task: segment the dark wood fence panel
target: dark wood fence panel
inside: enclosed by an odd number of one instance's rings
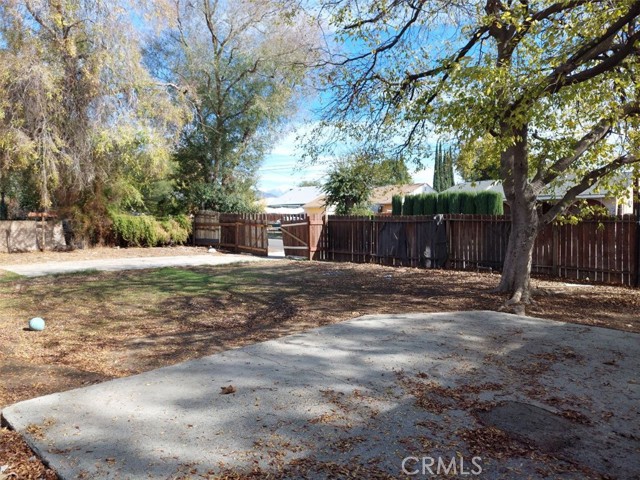
[[[548,225],[541,230],[535,243],[532,258],[532,273],[572,280],[586,280],[604,283],[636,286],[638,271],[637,245],[638,225],[633,216],[628,216],[584,221],[576,225]],[[432,222],[434,217],[406,216],[381,216],[369,217],[329,216],[327,221],[325,251],[321,257],[331,261],[364,263],[369,262],[395,266],[425,267],[433,265],[427,252],[434,249]],[[455,215],[444,215],[446,233],[446,260],[445,268],[501,271],[509,239],[511,225],[509,216]]]
[[[438,258],[443,262],[444,253],[436,254],[447,243],[444,233],[445,225],[441,225],[441,237],[436,235],[437,225],[432,216],[381,216],[369,217],[347,216],[329,216],[326,225],[326,237],[324,258],[328,260],[361,263],[378,263],[384,265],[418,267],[430,266]]]
[[[534,257],[533,271],[563,278],[635,286],[637,275],[637,244],[638,226],[634,217],[630,215],[596,220],[587,220],[575,225],[549,225],[541,232],[545,236],[537,238],[536,247],[540,249],[541,241],[546,241],[546,256],[542,259]]]
[[[511,225],[509,216],[445,215],[440,223],[431,216],[308,216],[304,215],[285,215],[281,217],[285,255],[303,256],[310,259],[360,263],[376,263],[395,266],[424,267],[442,266],[453,269],[493,270],[500,271],[503,265],[510,234]],[[535,243],[532,258],[532,274],[560,278],[636,286],[638,274],[638,223],[632,215],[584,221],[576,225],[549,225],[541,229]],[[267,224],[274,219],[266,215],[220,214],[213,212],[199,212],[194,221],[194,243],[200,245],[217,245],[237,251],[268,255]]]
[[[501,216],[475,215],[446,215],[448,254],[447,268],[456,269],[477,269],[498,270],[502,268],[510,232],[510,221],[507,217]]]

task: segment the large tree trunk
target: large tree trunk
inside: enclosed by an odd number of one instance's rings
[[[515,201],[511,206],[512,226],[501,278],[497,291],[510,294],[511,298],[508,303],[528,303],[530,299],[530,277],[533,247],[538,231],[538,216],[534,202]]]
[[[522,304],[530,302],[530,278],[533,246],[538,232],[539,220],[536,205],[536,196],[529,181],[528,176],[527,125],[515,131],[503,125],[503,134],[508,138],[514,138],[514,143],[501,154],[501,165],[504,190],[511,209],[512,227],[504,263],[501,280],[496,290],[511,295],[508,304]]]

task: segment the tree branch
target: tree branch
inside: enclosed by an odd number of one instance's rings
[[[547,224],[552,222],[557,216],[563,212],[573,204],[577,196],[595,184],[598,180],[611,173],[623,166],[639,162],[640,158],[632,154],[626,154],[617,158],[610,163],[604,166],[590,172],[583,177],[581,181],[567,191],[561,200],[551,207],[548,212],[541,216],[540,220],[542,224]]]
[[[572,154],[559,159],[555,162],[547,169],[539,168],[532,182],[533,189],[538,193],[548,184],[557,178],[563,173],[588,150],[596,144],[603,140],[611,131],[614,121],[611,117],[601,120],[586,134],[577,142],[573,150]],[[621,113],[618,119],[640,114],[640,102],[635,102],[624,105],[621,109]]]

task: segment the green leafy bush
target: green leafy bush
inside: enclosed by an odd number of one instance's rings
[[[481,203],[483,208],[481,214],[494,215],[504,215],[504,208],[502,195],[500,193],[491,191],[487,191],[479,193],[477,197],[482,197]]]
[[[117,212],[109,212],[109,216],[111,220],[113,232],[117,242],[123,246],[147,246],[147,247],[186,242],[191,232],[191,221],[184,215],[169,217],[160,220],[148,215],[134,215]]]
[[[439,193],[437,197],[437,201],[436,212],[438,214],[445,214],[449,213],[449,193]]]

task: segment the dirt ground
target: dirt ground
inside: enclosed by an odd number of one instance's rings
[[[367,314],[472,310],[499,310],[505,299],[490,293],[500,276],[493,274],[385,267],[374,265],[284,261],[226,266],[101,273],[86,273],[29,279],[0,276],[0,407],[25,399],[125,376]],[[640,291],[618,287],[578,285],[535,279],[536,303],[528,311],[529,315],[570,322],[640,333],[638,313]],[[56,478],[33,455],[15,433],[2,429],[0,436],[0,470],[0,480],[11,478]],[[195,249],[179,247],[168,249],[105,249],[60,253],[0,255],[0,270],[2,264],[132,256],[193,254]],[[26,330],[28,318],[41,315],[48,322],[44,333]],[[8,472],[20,472],[18,476],[7,476]]]
[[[78,249],[71,251],[52,251],[38,252],[6,253],[0,252],[0,271],[3,265],[12,265],[49,262],[92,260],[119,258],[171,256],[184,256],[207,253],[207,247],[176,246],[172,247],[144,248],[102,248]]]

